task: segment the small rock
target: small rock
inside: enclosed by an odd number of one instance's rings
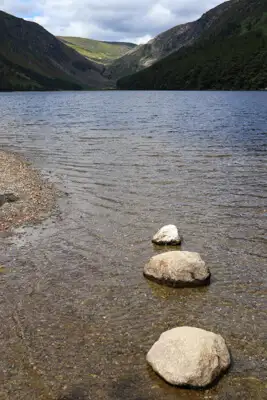
[[[6,193],[5,196],[6,198],[6,202],[15,202],[19,200],[19,197],[18,197],[12,193]]]
[[[4,205],[6,203],[6,199],[5,195],[1,194],[0,195],[0,207]]]
[[[15,202],[19,200],[19,198],[12,193],[7,193],[3,194],[0,194],[0,207],[4,205],[5,203],[10,202]]]
[[[170,384],[180,386],[187,386],[199,388],[208,386],[225,371],[230,367],[230,355],[225,342],[221,336],[201,329],[190,327],[178,327],[163,333],[147,354],[147,361],[156,373],[157,373]]]
[[[210,283],[210,277],[211,275],[209,269],[198,253],[183,251],[170,251],[170,252],[159,254],[151,258],[144,268],[144,275],[149,279],[173,287],[182,287],[206,285]]]
[[[178,228],[174,225],[168,225],[161,228],[152,239],[152,242],[159,245],[179,245],[181,242],[181,238],[179,235]]]

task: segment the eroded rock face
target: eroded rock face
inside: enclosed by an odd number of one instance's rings
[[[209,385],[224,372],[230,367],[230,355],[225,342],[222,336],[201,329],[190,327],[178,327],[163,333],[147,354],[147,361],[156,373],[169,383],[173,385],[184,386],[190,386],[198,388],[205,387]]]
[[[144,275],[149,279],[169,286],[178,287],[197,286],[209,284],[211,275],[209,269],[198,253],[183,251],[173,251],[165,253],[159,254],[151,258],[144,268]]]
[[[178,231],[177,227],[174,225],[167,225],[163,227],[162,227],[154,236],[152,240],[153,243],[160,245],[179,245],[181,242],[181,238]]]

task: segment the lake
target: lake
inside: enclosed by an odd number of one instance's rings
[[[2,384],[3,399],[128,400],[189,400],[267,399],[267,157],[267,92],[104,92],[0,93],[0,140],[1,148],[22,153],[68,196],[59,197],[60,211],[41,225],[23,230],[13,239],[1,239],[0,262],[6,266],[8,272],[0,275],[1,289],[0,327]],[[215,387],[205,391],[193,391],[171,387],[159,378],[146,364],[145,355],[164,330],[183,325],[194,326],[220,333],[225,339],[233,357],[232,369]],[[152,246],[151,237],[160,227],[170,223],[176,224],[184,237],[182,250],[198,251],[212,271],[211,286],[202,288],[172,289],[149,282],[143,276],[143,266],[151,256],[162,250]]]

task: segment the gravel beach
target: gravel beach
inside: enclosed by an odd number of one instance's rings
[[[10,152],[0,151],[0,231],[6,231],[29,222],[37,222],[48,216],[55,205],[56,199],[56,191],[52,184],[42,178],[38,171],[31,167],[27,161],[23,160],[21,156]]]

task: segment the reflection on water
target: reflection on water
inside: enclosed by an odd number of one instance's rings
[[[116,400],[239,399],[267,399],[267,357],[266,334],[267,281],[266,276],[267,252],[267,212],[266,170],[267,148],[266,93],[98,92],[100,93],[24,93],[0,94],[0,105],[2,119],[0,129],[1,146],[21,152],[27,156],[70,196],[60,200],[61,215],[44,222],[41,226],[29,229],[14,239],[2,239],[1,262],[6,268],[0,273],[1,289],[1,346],[3,353],[0,360],[3,399],[112,399]],[[162,331],[180,325],[191,325],[221,333],[230,347],[234,362],[231,372],[212,389],[196,392],[170,387],[158,378],[145,363],[145,354]],[[184,237],[183,250],[199,251],[212,271],[211,287],[173,290],[146,281],[142,274],[144,262],[159,250],[151,244],[150,239],[160,226],[176,222]]]

